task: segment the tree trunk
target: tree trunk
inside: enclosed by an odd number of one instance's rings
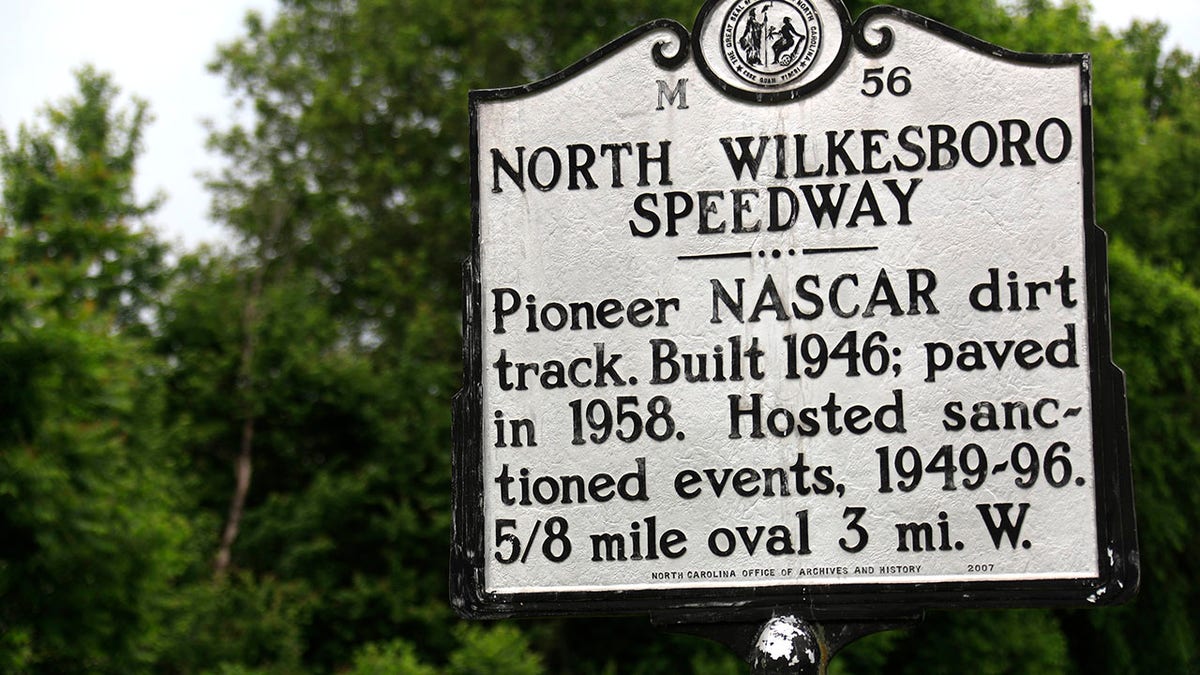
[[[252,454],[255,419],[251,414],[244,419],[242,430],[240,451],[235,463],[235,489],[231,501],[226,524],[221,537],[220,546],[214,562],[214,574],[219,577],[226,573],[230,563],[232,547],[237,537],[246,499],[250,486],[253,470]]]
[[[284,220],[282,207],[277,205],[272,211],[270,226],[266,237],[261,241],[257,263],[242,316],[243,339],[239,367],[238,391],[241,408],[242,428],[239,453],[235,461],[235,486],[217,554],[214,560],[214,576],[219,578],[226,574],[231,563],[232,549],[237,537],[253,472],[253,444],[256,420],[253,397],[255,387],[254,374],[254,364],[256,349],[256,331],[258,319],[258,307],[263,291],[267,265]]]

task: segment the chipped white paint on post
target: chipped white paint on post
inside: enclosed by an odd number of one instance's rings
[[[799,675],[803,673],[818,673],[824,670],[818,638],[813,627],[809,624],[793,616],[774,617],[764,625],[756,642],[751,663],[757,673],[765,675],[773,673],[786,673],[790,675]]]

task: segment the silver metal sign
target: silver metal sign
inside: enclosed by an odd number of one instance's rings
[[[1012,53],[900,9],[876,7],[852,22],[840,0],[710,0],[691,31],[665,19],[643,26],[542,83],[471,94],[475,250],[466,268],[465,383],[456,407],[454,599],[460,613],[482,616],[638,611],[678,607],[775,607],[851,615],[877,608],[1111,603],[1129,597],[1138,583],[1122,376],[1110,360],[1104,236],[1093,222],[1089,57]]]

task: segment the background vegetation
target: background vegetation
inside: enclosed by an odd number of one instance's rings
[[[0,147],[0,673],[737,673],[743,667],[708,642],[654,633],[641,618],[472,624],[457,621],[447,603],[450,399],[459,378],[459,266],[469,243],[466,91],[531,81],[561,68],[643,21],[667,15],[690,25],[700,0],[487,0],[286,0],[270,24],[250,15],[242,38],[219,49],[213,66],[254,113],[250,125],[218,128],[210,143],[232,168],[211,180],[215,212],[232,234],[230,249],[170,255],[145,226],[156,205],[137,203],[130,189],[148,113],[103,74],[82,69],[77,92]],[[1116,358],[1127,371],[1144,582],[1136,602],[1116,610],[931,613],[918,629],[865,639],[834,662],[838,673],[1200,673],[1200,538],[1195,535],[1200,515],[1200,396],[1200,76],[1195,55],[1163,51],[1164,27],[1138,24],[1119,35],[1090,25],[1087,6],[1035,0],[909,0],[897,3],[1009,48],[1039,52],[1090,51],[1094,56],[1098,218],[1109,233]],[[871,3],[849,2],[855,16]]]

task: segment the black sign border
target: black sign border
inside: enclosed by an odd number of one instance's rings
[[[883,27],[876,43],[866,36],[867,22],[884,15],[929,31],[972,50],[1009,61],[1043,65],[1078,65],[1081,74],[1084,237],[1093,418],[1092,422],[1099,576],[1085,579],[871,584],[745,586],[730,588],[675,588],[498,594],[486,591],[482,450],[482,336],[479,221],[479,106],[490,101],[512,99],[546,90],[569,79],[652,32],[670,30],[678,44],[656,43],[652,56],[663,69],[677,69],[689,58],[689,33],[680,23],[662,18],[639,27],[547,79],[519,87],[470,91],[470,188],[472,204],[472,253],[463,266],[463,386],[453,399],[452,509],[452,541],[450,561],[450,601],[461,617],[481,619],[626,614],[691,614],[718,621],[753,620],[784,612],[815,621],[875,619],[933,609],[1074,606],[1105,606],[1128,602],[1136,593],[1141,576],[1135,521],[1124,374],[1112,361],[1106,234],[1095,223],[1090,54],[1035,54],[1010,51],[909,11],[881,5],[864,11],[853,26],[853,42],[859,51],[874,57],[885,55],[893,44],[893,32]],[[750,91],[747,96],[719,87],[729,96],[761,104],[776,102]],[[844,68],[844,60],[832,67],[824,85]],[[701,18],[719,0],[709,0],[701,11]]]

